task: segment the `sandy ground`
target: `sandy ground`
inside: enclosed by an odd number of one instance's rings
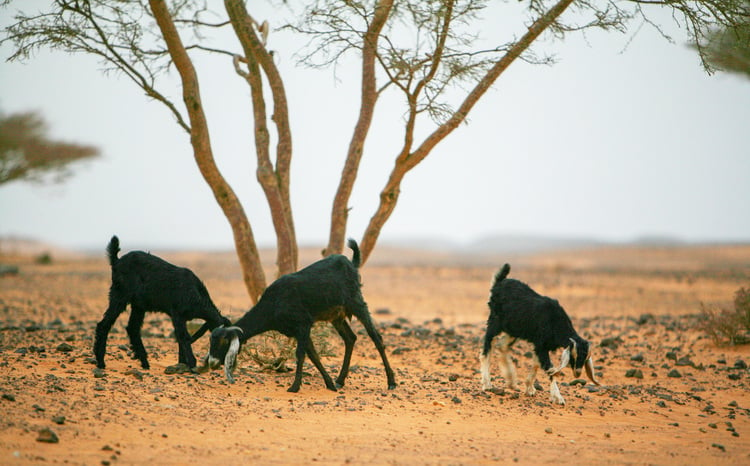
[[[91,357],[93,329],[106,306],[109,272],[105,258],[68,258],[39,266],[27,257],[0,257],[0,263],[19,264],[21,273],[0,278],[0,464],[53,463],[80,464],[217,464],[238,463],[277,464],[342,463],[395,464],[572,463],[595,464],[750,464],[750,346],[719,347],[694,328],[701,305],[728,306],[737,288],[750,285],[750,246],[655,249],[618,248],[510,258],[513,276],[563,303],[579,333],[595,345],[595,368],[603,387],[579,383],[568,370],[560,380],[566,406],[551,405],[545,380],[534,397],[508,387],[493,363],[494,392],[481,391],[477,356],[487,314],[486,303],[491,279],[503,258],[463,258],[384,251],[363,269],[363,291],[384,338],[399,386],[387,391],[384,371],[374,347],[355,320],[353,327],[359,335],[346,387],[336,392],[326,390],[317,371],[310,365],[299,394],[286,393],[293,374],[260,371],[247,357],[241,357],[235,385],[226,384],[221,373],[167,375],[164,370],[177,362],[177,348],[164,315],[150,314],[143,329],[152,369],[143,371],[130,357],[124,328],[127,316],[120,317],[109,339],[106,371],[96,375]],[[196,272],[205,282],[218,306],[234,321],[249,304],[232,254],[159,254]],[[521,380],[530,366],[529,345],[517,344],[514,350]],[[335,356],[323,359],[331,374],[337,374],[344,347],[337,338],[330,338]],[[207,336],[193,344],[199,357],[207,352]],[[42,442],[52,431],[58,442]],[[642,377],[628,377],[636,369]]]

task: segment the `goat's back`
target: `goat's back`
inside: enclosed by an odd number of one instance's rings
[[[266,288],[257,305],[274,307],[277,312],[291,311],[296,313],[307,311],[317,320],[316,315],[329,310],[334,307],[343,306],[348,316],[353,309],[361,304],[363,300],[361,296],[359,274],[357,270],[349,259],[342,255],[331,255],[296,272],[282,276]],[[277,309],[274,303],[283,303],[284,309]]]
[[[497,319],[503,332],[528,341],[537,341],[550,329],[564,328],[573,331],[572,323],[564,310],[557,300],[539,294],[526,284],[518,280],[506,278],[496,283],[492,288],[489,304],[491,314],[489,319]]]
[[[147,311],[160,311],[169,313],[176,308],[180,308],[181,312],[189,311],[185,318],[202,317],[208,312],[219,311],[213,303],[205,286],[199,278],[189,269],[176,266],[154,255],[141,251],[132,251],[121,257],[112,267],[112,293],[116,293],[132,305],[137,306]]]

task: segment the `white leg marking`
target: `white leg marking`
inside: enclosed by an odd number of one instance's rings
[[[558,404],[565,405],[565,401],[560,393],[556,380],[552,379],[550,385],[550,402]]]
[[[481,353],[480,354],[481,375],[482,379],[482,390],[488,390],[492,389],[492,386],[490,372],[490,351],[486,355]]]
[[[532,368],[528,375],[526,379],[526,394],[532,396],[536,393],[536,389],[533,384],[535,383],[537,370],[540,368],[540,364],[536,354],[533,354]]]

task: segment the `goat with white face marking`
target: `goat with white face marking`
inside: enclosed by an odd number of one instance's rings
[[[295,380],[287,391],[296,392],[300,389],[305,354],[309,357],[323,377],[327,388],[334,391],[343,386],[348,373],[353,348],[357,338],[347,322],[354,315],[362,323],[377,349],[384,364],[389,390],[396,387],[394,374],[388,362],[381,337],[371,319],[369,311],[362,295],[358,268],[360,264],[360,253],[357,243],[350,239],[348,245],[353,251],[352,261],[342,255],[333,255],[316,262],[297,272],[282,276],[268,286],[255,306],[251,309],[231,327],[219,327],[212,331],[209,353],[205,358],[202,370],[217,369],[224,364],[226,378],[232,383],[236,359],[242,344],[251,337],[270,330],[274,330],[297,340]],[[345,352],[341,370],[334,384],[321,362],[310,337],[311,328],[316,321],[330,321],[345,342]]]
[[[504,378],[509,378],[513,389],[516,385],[516,372],[508,350],[518,338],[530,342],[534,347],[534,365],[526,380],[526,395],[533,395],[536,391],[534,385],[537,370],[541,367],[550,377],[550,398],[553,403],[566,404],[553,377],[569,365],[575,377],[579,377],[583,367],[593,383],[600,385],[594,375],[589,343],[577,334],[569,317],[557,301],[538,294],[527,285],[517,280],[506,278],[511,267],[507,264],[496,274],[489,301],[490,314],[480,358],[483,390],[492,389],[490,373],[490,356],[493,338],[500,334],[498,347],[501,353],[500,362]],[[548,352],[564,348],[558,368],[552,365]]]

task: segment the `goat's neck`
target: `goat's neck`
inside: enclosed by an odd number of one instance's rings
[[[251,309],[233,325],[240,328],[244,331],[240,341],[244,341],[254,336],[269,330],[273,329],[270,323],[267,312],[264,312],[256,306]]]

